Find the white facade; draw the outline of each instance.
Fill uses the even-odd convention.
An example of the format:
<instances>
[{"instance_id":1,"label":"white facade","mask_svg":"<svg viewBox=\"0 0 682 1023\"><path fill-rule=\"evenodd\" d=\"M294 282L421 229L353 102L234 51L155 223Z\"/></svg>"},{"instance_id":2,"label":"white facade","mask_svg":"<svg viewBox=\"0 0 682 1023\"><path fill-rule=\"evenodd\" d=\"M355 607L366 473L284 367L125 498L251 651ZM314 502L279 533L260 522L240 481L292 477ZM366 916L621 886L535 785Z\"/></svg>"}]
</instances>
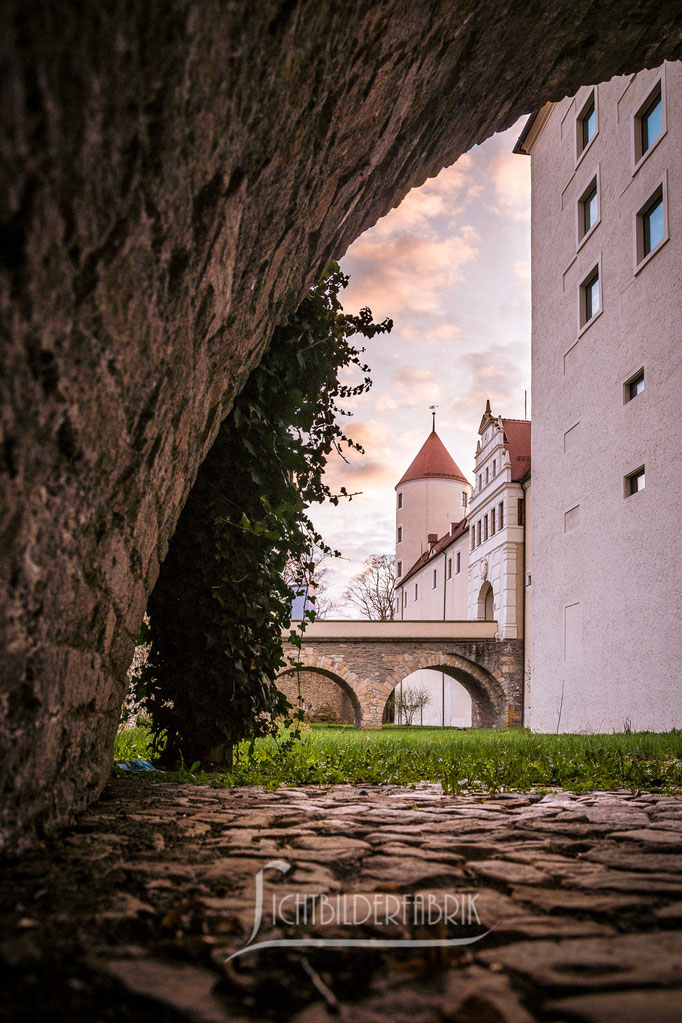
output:
<instances>
[{"instance_id":1,"label":"white facade","mask_svg":"<svg viewBox=\"0 0 682 1023\"><path fill-rule=\"evenodd\" d=\"M403 479L396 489L396 560L401 570L396 586L395 616L403 620L431 621L498 620L500 638L521 638L523 626L523 522L518 522L519 506L525 492L518 478L530 469L530 424L492 417L488 403L481 425L481 438L476 451L476 484L474 489L464 480ZM427 689L430 702L419 717L423 725L471 726L471 697L456 680L431 669L414 672L402 685ZM433 462L422 459L426 444L405 476L433 468ZM430 501L431 517L427 520L416 502L430 499L434 481L441 501ZM492 597L486 608L485 592L492 582ZM459 519L453 519L451 509L457 506L461 502ZM410 561L404 551L416 551L416 556ZM470 516L465 517L464 493ZM500 520L499 505L504 509Z\"/></svg>"},{"instance_id":2,"label":"white facade","mask_svg":"<svg viewBox=\"0 0 682 1023\"><path fill-rule=\"evenodd\" d=\"M677 63L580 90L576 96L545 107L528 122L515 151L531 155L532 225L533 522L531 587L532 591L530 677L526 692L527 723L536 731L618 731L624 728L663 730L682 725L679 642L681 608L682 550L677 534L682 512L682 444L680 412L682 385L682 65Z\"/></svg>"}]
</instances>

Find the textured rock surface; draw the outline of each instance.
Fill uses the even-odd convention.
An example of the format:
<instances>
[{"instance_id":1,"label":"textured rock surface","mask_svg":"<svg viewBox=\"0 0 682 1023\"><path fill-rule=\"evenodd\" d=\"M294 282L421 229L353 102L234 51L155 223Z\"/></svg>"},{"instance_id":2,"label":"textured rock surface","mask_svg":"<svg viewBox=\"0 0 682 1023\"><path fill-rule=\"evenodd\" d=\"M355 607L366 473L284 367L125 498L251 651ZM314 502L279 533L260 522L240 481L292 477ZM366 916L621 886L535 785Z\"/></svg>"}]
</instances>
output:
<instances>
[{"instance_id":1,"label":"textured rock surface","mask_svg":"<svg viewBox=\"0 0 682 1023\"><path fill-rule=\"evenodd\" d=\"M0 729L2 809L0 840L29 841L37 822L57 824L102 789L134 637L180 509L221 419L273 328L325 263L430 174L540 102L572 93L579 85L681 56L678 1L546 0L531 5L477 0L411 6L387 0L348 4L290 0L224 3L214 0L113 0L105 5L9 0L0 8L1 128L0 383L0 574L3 590L3 667Z\"/></svg>"},{"instance_id":2,"label":"textured rock surface","mask_svg":"<svg viewBox=\"0 0 682 1023\"><path fill-rule=\"evenodd\" d=\"M532 1023L536 1019L668 1023L679 1020L682 882L673 847L663 854L655 837L664 822L682 824L682 798L614 793L447 797L436 786L303 788L272 791L170 785L133 777L113 780L103 799L66 835L6 866L0 897L0 1020L179 1020L294 1019L302 1023L335 1019L364 1022ZM273 866L264 873L263 919L255 941L285 938L481 939L471 944L425 948L267 948L226 963L226 957L244 947L254 927L257 871L275 859L291 865L285 875ZM624 860L615 868L592 862L622 825L636 829L637 839L619 844ZM272 905L289 896L281 911L292 921L296 897L308 906L308 922L272 924ZM565 831L595 817L611 823L579 841L567 842ZM637 865L648 855L661 860L654 873ZM321 905L328 896L326 916L312 919L312 907ZM432 910L422 921L419 895Z\"/></svg>"}]
</instances>

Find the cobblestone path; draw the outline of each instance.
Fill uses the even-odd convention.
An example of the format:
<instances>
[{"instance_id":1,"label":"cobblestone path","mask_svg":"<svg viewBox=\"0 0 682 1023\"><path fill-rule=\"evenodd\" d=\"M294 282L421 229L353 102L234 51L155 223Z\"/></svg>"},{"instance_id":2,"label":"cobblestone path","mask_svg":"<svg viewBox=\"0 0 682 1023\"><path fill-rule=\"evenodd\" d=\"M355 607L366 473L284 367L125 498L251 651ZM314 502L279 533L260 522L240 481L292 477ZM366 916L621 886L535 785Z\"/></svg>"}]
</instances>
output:
<instances>
[{"instance_id":1,"label":"cobblestone path","mask_svg":"<svg viewBox=\"0 0 682 1023\"><path fill-rule=\"evenodd\" d=\"M0 940L1 1020L203 1021L291 1019L304 1023L335 1019L364 1023L439 1021L443 1023L525 1023L535 1020L600 1023L678 1023L682 1018L682 797L612 793L446 797L435 784L404 788L355 787L221 790L202 786L177 786L143 778L114 779L97 807L80 817L74 830L2 869ZM274 859L291 865L264 869L263 922L254 941L302 938L479 939L467 944L430 947L268 947L225 961L247 943L254 926L256 872ZM375 915L361 926L322 920L322 908L371 904ZM297 926L271 920L274 895L277 907L318 906L315 921ZM430 906L431 923L416 912Z\"/></svg>"}]
</instances>

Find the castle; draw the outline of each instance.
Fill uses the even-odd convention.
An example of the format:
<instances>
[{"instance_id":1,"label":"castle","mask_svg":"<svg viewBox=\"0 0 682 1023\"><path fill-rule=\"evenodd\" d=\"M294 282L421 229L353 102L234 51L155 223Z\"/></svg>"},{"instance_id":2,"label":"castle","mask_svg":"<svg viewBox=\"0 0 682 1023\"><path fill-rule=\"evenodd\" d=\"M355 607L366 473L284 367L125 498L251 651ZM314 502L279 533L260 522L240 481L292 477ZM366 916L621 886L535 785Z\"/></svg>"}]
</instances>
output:
<instances>
[{"instance_id":1,"label":"castle","mask_svg":"<svg viewBox=\"0 0 682 1023\"><path fill-rule=\"evenodd\" d=\"M680 432L682 278L682 64L674 63L582 89L574 96L545 106L529 118L514 150L531 158L532 365L533 433L528 422L502 419L487 406L480 425L472 488L433 431L396 488L396 558L398 581L396 616L417 619L495 619L499 636L524 640L524 724L537 731L663 730L682 725L678 644L682 611L682 551L677 532L682 515L682 448ZM443 681L434 683L423 723L466 723L465 701L454 694L448 719Z\"/></svg>"}]
</instances>

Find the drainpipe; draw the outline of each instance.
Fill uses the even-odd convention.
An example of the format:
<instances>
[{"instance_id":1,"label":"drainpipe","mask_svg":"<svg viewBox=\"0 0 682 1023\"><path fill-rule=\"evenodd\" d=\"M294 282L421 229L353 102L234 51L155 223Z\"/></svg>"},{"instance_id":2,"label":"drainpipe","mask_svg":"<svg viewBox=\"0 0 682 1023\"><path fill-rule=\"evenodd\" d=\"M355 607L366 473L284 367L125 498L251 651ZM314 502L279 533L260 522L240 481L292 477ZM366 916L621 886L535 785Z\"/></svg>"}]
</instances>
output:
<instances>
[{"instance_id":1,"label":"drainpipe","mask_svg":"<svg viewBox=\"0 0 682 1023\"><path fill-rule=\"evenodd\" d=\"M446 621L446 598L447 576L447 548L444 552L443 585L443 621ZM442 727L444 730L445 690L445 673L441 671L442 693Z\"/></svg>"}]
</instances>

